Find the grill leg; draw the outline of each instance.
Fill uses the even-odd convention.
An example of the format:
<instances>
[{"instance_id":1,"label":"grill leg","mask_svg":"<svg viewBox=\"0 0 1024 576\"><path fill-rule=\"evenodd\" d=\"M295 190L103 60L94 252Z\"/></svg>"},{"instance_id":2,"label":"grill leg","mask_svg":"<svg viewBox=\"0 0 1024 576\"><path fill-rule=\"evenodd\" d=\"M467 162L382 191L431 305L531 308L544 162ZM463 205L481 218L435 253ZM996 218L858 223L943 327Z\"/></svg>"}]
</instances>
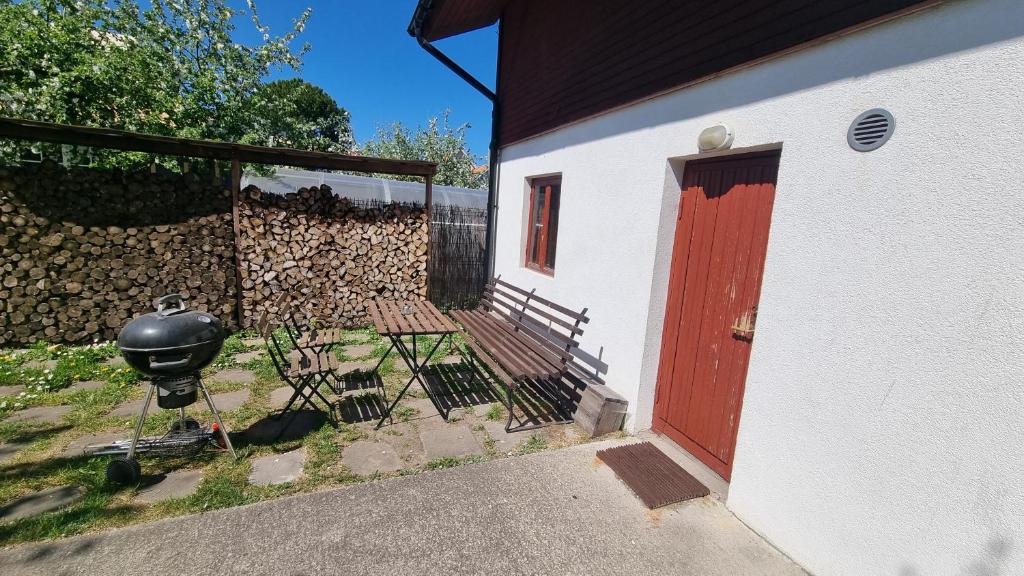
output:
<instances>
[{"instance_id":1,"label":"grill leg","mask_svg":"<svg viewBox=\"0 0 1024 576\"><path fill-rule=\"evenodd\" d=\"M156 384L151 384L147 391L142 410L136 424L131 443L128 451L126 455L127 459L133 459L135 455L138 443L146 416L156 388Z\"/></svg>"},{"instance_id":2,"label":"grill leg","mask_svg":"<svg viewBox=\"0 0 1024 576\"><path fill-rule=\"evenodd\" d=\"M222 422L221 418L203 381L200 379L198 383L203 393L205 399L214 417L226 446L227 446L232 455L232 457L237 459L237 455L229 438L228 433Z\"/></svg>"}]
</instances>

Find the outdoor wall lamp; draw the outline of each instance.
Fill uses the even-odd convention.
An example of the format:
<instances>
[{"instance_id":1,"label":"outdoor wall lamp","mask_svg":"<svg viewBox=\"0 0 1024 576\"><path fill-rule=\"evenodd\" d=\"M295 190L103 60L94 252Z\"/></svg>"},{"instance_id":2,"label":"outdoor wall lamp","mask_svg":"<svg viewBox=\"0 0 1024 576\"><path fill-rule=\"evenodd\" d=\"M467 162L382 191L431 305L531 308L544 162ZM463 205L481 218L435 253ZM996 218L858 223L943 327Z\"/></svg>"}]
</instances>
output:
<instances>
[{"instance_id":1,"label":"outdoor wall lamp","mask_svg":"<svg viewBox=\"0 0 1024 576\"><path fill-rule=\"evenodd\" d=\"M717 124L703 129L698 138L698 147L701 152L706 152L727 149L732 145L734 136L732 129L728 126L724 124Z\"/></svg>"}]
</instances>

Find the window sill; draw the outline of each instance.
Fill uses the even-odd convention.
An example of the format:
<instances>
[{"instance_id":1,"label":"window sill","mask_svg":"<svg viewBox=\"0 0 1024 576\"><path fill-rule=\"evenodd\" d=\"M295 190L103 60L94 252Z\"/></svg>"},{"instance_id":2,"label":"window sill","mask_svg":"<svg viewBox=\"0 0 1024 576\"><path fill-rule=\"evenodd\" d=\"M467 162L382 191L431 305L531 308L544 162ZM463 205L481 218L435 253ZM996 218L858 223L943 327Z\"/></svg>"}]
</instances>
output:
<instances>
[{"instance_id":1,"label":"window sill","mask_svg":"<svg viewBox=\"0 0 1024 576\"><path fill-rule=\"evenodd\" d=\"M554 269L543 268L539 266L532 264L526 263L523 267L528 270L548 277L554 277Z\"/></svg>"}]
</instances>

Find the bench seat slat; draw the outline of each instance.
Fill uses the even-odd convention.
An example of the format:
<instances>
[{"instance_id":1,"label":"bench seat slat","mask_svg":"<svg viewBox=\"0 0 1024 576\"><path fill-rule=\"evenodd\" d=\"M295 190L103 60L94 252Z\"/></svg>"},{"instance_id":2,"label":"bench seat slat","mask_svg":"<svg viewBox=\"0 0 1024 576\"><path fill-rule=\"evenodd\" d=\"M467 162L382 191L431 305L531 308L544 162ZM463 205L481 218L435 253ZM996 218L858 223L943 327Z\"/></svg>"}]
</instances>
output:
<instances>
[{"instance_id":1,"label":"bench seat slat","mask_svg":"<svg viewBox=\"0 0 1024 576\"><path fill-rule=\"evenodd\" d=\"M547 376L552 370L551 366L546 366L535 359L533 354L520 343L509 338L497 327L489 324L487 320L473 312L462 311L455 316L479 342L486 347L498 362L520 377L538 378Z\"/></svg>"},{"instance_id":2,"label":"bench seat slat","mask_svg":"<svg viewBox=\"0 0 1024 576\"><path fill-rule=\"evenodd\" d=\"M481 310L477 310L467 313L480 326L493 334L494 338L503 343L506 348L516 355L516 359L533 369L533 375L542 376L556 374L560 371L563 360L556 355L545 350L520 332L516 332L510 324Z\"/></svg>"},{"instance_id":3,"label":"bench seat slat","mask_svg":"<svg viewBox=\"0 0 1024 576\"><path fill-rule=\"evenodd\" d=\"M475 354L484 363L508 386L517 386L516 381L521 377L513 377L485 351L480 343L469 333L465 330L459 328L457 331L465 343Z\"/></svg>"},{"instance_id":4,"label":"bench seat slat","mask_svg":"<svg viewBox=\"0 0 1024 576\"><path fill-rule=\"evenodd\" d=\"M571 357L564 348L556 346L547 339L542 342L538 342L535 337L525 333L523 330L517 330L515 325L502 319L495 318L485 312L478 312L493 319L494 325L507 334L511 338L516 339L555 368L560 369Z\"/></svg>"}]
</instances>

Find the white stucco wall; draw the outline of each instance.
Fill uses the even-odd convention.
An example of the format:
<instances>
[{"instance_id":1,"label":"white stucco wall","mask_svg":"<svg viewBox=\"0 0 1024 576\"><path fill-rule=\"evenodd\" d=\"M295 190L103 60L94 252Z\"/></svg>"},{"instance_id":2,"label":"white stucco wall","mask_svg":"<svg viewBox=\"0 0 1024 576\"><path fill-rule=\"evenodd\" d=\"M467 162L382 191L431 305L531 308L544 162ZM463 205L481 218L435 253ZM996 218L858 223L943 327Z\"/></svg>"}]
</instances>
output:
<instances>
[{"instance_id":1,"label":"white stucco wall","mask_svg":"<svg viewBox=\"0 0 1024 576\"><path fill-rule=\"evenodd\" d=\"M951 3L505 148L500 171L497 272L566 304L590 307L591 321L582 346L608 363L607 382L630 401L630 430L650 425L678 188L677 168L668 159L695 153L698 131L720 121L735 127L735 148L782 141L783 148L757 328L748 377L728 505L742 519L813 573L918 576L949 574L1024 574L1024 1L978 0ZM564 175L556 275L550 279L521 267L525 179L552 172ZM878 106L891 110L898 128L887 145L871 153L855 153L845 143L846 128L859 111Z\"/></svg>"}]
</instances>

